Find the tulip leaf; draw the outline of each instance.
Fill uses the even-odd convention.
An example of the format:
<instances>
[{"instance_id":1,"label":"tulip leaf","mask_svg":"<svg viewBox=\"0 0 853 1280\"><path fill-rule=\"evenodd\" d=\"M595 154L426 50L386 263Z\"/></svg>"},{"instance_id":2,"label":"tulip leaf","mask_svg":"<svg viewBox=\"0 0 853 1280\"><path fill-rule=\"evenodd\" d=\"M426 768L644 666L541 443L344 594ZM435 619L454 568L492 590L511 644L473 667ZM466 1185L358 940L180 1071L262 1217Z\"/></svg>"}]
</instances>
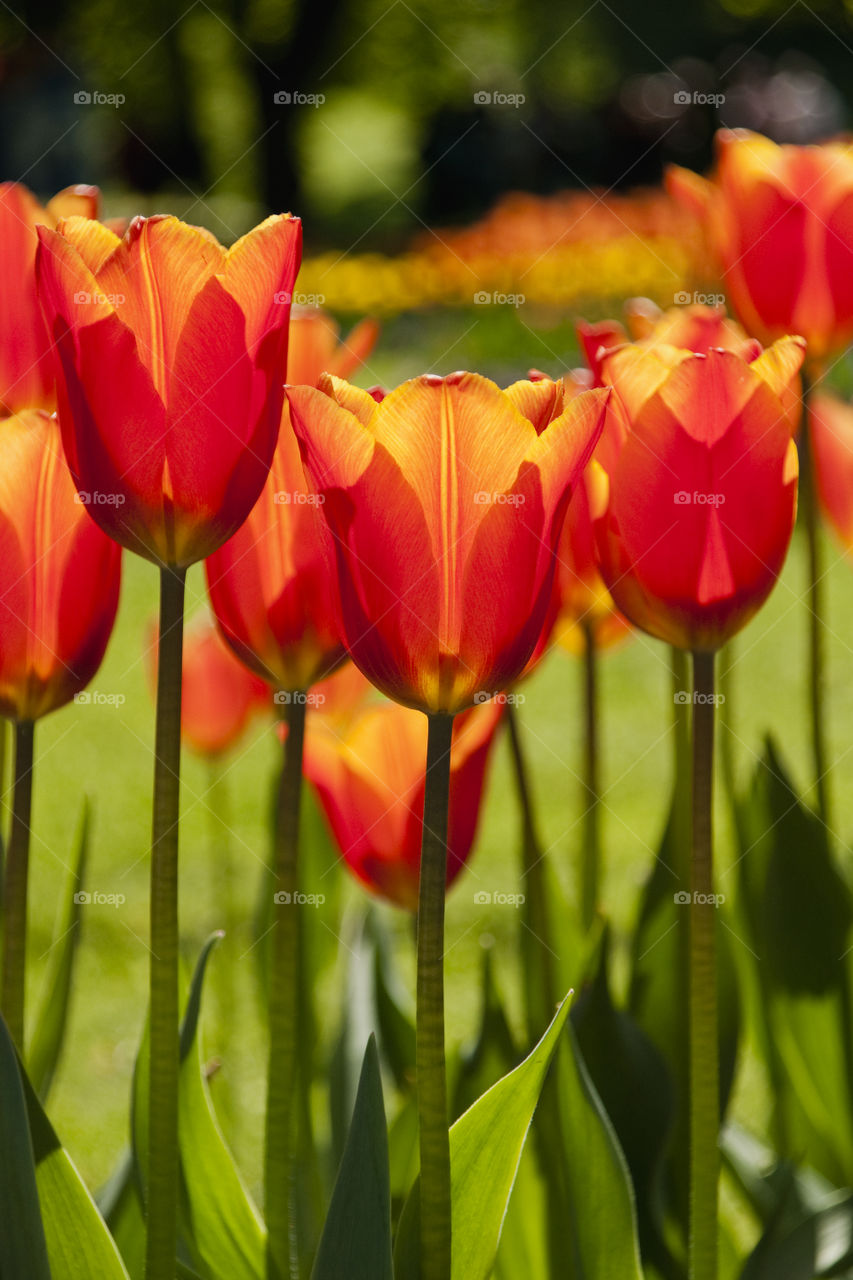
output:
<instances>
[{"instance_id":1,"label":"tulip leaf","mask_svg":"<svg viewBox=\"0 0 853 1280\"><path fill-rule=\"evenodd\" d=\"M4 1020L0 1017L0 1173L0 1276L25 1277L29 1280L52 1280L37 1187L34 1152L30 1131L23 1083L16 1052Z\"/></svg>"},{"instance_id":2,"label":"tulip leaf","mask_svg":"<svg viewBox=\"0 0 853 1280\"><path fill-rule=\"evenodd\" d=\"M451 1280L488 1280L494 1267L502 1226L525 1142L545 1077L567 1022L570 997L564 999L545 1034L527 1058L476 1101L450 1128L451 1182L453 1221ZM396 1280L416 1280L420 1273L418 1187L416 1182L406 1202L397 1234L394 1257ZM627 1271L619 1279L630 1280Z\"/></svg>"},{"instance_id":3,"label":"tulip leaf","mask_svg":"<svg viewBox=\"0 0 853 1280\"><path fill-rule=\"evenodd\" d=\"M50 952L27 1058L28 1075L40 1098L46 1100L60 1057L66 1032L72 988L72 974L80 933L80 903L78 894L83 884L88 853L90 816L88 800L84 800L72 859L65 879L54 942Z\"/></svg>"},{"instance_id":4,"label":"tulip leaf","mask_svg":"<svg viewBox=\"0 0 853 1280\"><path fill-rule=\"evenodd\" d=\"M128 1149L122 1155L112 1175L96 1196L96 1202L133 1280L143 1276L145 1263L145 1226L138 1183L135 1172L132 1152Z\"/></svg>"},{"instance_id":5,"label":"tulip leaf","mask_svg":"<svg viewBox=\"0 0 853 1280\"><path fill-rule=\"evenodd\" d=\"M815 1280L819 1277L840 1275L853 1265L853 1192L837 1190L820 1210L803 1218L786 1230L779 1227L777 1218L771 1222L748 1259L740 1275L740 1280Z\"/></svg>"},{"instance_id":6,"label":"tulip leaf","mask_svg":"<svg viewBox=\"0 0 853 1280\"><path fill-rule=\"evenodd\" d=\"M376 1040L371 1036L367 1045L351 1125L312 1272L312 1280L337 1280L344 1275L350 1280L393 1280L391 1244L391 1216L387 1132Z\"/></svg>"}]
</instances>

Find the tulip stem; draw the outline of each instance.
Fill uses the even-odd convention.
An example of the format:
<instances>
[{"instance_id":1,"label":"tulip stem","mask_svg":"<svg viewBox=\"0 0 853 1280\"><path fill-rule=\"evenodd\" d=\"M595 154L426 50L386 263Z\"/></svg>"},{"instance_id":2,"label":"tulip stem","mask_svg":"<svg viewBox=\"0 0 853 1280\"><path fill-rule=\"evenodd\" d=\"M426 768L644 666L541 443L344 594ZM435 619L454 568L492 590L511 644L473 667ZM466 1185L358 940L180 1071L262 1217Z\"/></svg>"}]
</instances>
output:
<instances>
[{"instance_id":1,"label":"tulip stem","mask_svg":"<svg viewBox=\"0 0 853 1280\"><path fill-rule=\"evenodd\" d=\"M803 420L801 430L800 497L807 547L808 571L809 647L809 695L812 743L818 815L826 826L829 822L827 775L827 760L824 686L825 672L823 609L823 572L814 466L814 458L808 410L810 388L808 380L803 376Z\"/></svg>"},{"instance_id":2,"label":"tulip stem","mask_svg":"<svg viewBox=\"0 0 853 1280\"><path fill-rule=\"evenodd\" d=\"M691 899L689 906L690 1082L690 1217L688 1251L688 1280L717 1280L717 1228L719 1096L715 901L713 895L712 850L712 786L714 739L714 653L698 652L693 653L692 784Z\"/></svg>"},{"instance_id":3,"label":"tulip stem","mask_svg":"<svg viewBox=\"0 0 853 1280\"><path fill-rule=\"evenodd\" d=\"M451 1218L450 1163L445 1055L444 1004L444 910L445 906L450 760L453 718L447 715L429 715L418 911L416 1053L420 1155L420 1231L422 1280L448 1280L451 1269Z\"/></svg>"},{"instance_id":4,"label":"tulip stem","mask_svg":"<svg viewBox=\"0 0 853 1280\"><path fill-rule=\"evenodd\" d=\"M10 1033L20 1053L24 1053L24 1017L25 993L28 872L31 816L34 727L33 721L20 721L15 724L14 774L12 822L5 869L2 986L2 1009Z\"/></svg>"},{"instance_id":5,"label":"tulip stem","mask_svg":"<svg viewBox=\"0 0 853 1280\"><path fill-rule=\"evenodd\" d=\"M600 804L599 759L597 651L594 628L590 625L584 625L584 730L585 744L584 767L584 800L583 849L581 867L581 918L584 929L588 931L595 919L599 900L601 856L600 841Z\"/></svg>"},{"instance_id":6,"label":"tulip stem","mask_svg":"<svg viewBox=\"0 0 853 1280\"><path fill-rule=\"evenodd\" d=\"M674 766L674 797L672 819L672 868L675 875L674 894L689 891L691 883L691 740L690 671L688 654L679 648L671 647L672 666ZM677 1102L673 1128L673 1148L676 1173L674 1184L679 1222L684 1224L686 1231L689 1215L689 1160L690 1138L689 1083L689 957L690 953L689 912L676 909L676 933L678 962L675 973L677 1000L674 1046Z\"/></svg>"},{"instance_id":7,"label":"tulip stem","mask_svg":"<svg viewBox=\"0 0 853 1280\"><path fill-rule=\"evenodd\" d=\"M298 889L298 854L306 699L300 692L285 702L283 720L286 727L276 815L274 858L274 920L268 988L269 1044L264 1179L267 1230L267 1280L287 1280L298 1275L292 1207L297 1115L299 992L299 910L295 900Z\"/></svg>"},{"instance_id":8,"label":"tulip stem","mask_svg":"<svg viewBox=\"0 0 853 1280\"><path fill-rule=\"evenodd\" d=\"M162 566L160 576L160 599L150 904L150 1058L148 1104L149 1109L146 1280L174 1280L177 1245L178 1162L177 1102L179 1065L178 1050L179 1016L178 989L178 853L180 774L182 657L185 570Z\"/></svg>"}]
</instances>

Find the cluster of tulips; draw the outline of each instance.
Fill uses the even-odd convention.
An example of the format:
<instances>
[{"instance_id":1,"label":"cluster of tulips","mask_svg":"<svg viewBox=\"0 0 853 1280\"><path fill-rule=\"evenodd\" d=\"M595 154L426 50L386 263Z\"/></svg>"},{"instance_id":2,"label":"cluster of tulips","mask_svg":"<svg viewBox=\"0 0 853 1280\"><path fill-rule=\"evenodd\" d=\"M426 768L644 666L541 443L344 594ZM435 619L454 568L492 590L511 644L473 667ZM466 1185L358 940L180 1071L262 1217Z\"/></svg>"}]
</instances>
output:
<instances>
[{"instance_id":1,"label":"cluster of tulips","mask_svg":"<svg viewBox=\"0 0 853 1280\"><path fill-rule=\"evenodd\" d=\"M622 322L578 326L586 367L552 378L535 370L503 389L476 373L419 376L390 391L346 382L376 342L377 326L364 320L341 346L328 316L290 308L302 253L299 219L272 216L226 251L209 233L169 217L135 218L124 230L100 221L94 189L68 190L43 210L20 185L0 188L0 267L8 288L2 332L0 712L14 724L13 819L5 857L1 1004L37 1147L24 1018L28 861L34 722L80 692L100 665L116 614L122 549L154 564L160 576L150 915L150 1010L136 1104L141 1118L146 1280L225 1274L210 1257L179 1257L179 1223L188 1191L179 1153L179 1092L185 1088L179 981L178 852L181 739L213 757L230 747L259 706L279 712L282 759L274 838L268 996L269 1040L264 1167L264 1274L271 1280L307 1275L436 1280L488 1280L525 1133L541 1090L542 1146L579 1140L559 1103L567 1007L540 957L531 977L531 1056L449 1129L444 1013L445 891L471 851L491 742L505 723L524 795L523 742L512 692L556 638L585 656L593 736L596 654L637 627L691 659L693 696L675 709L690 743L678 781L675 886L691 896L678 921L679 1001L687 1067L689 1222L685 1253L689 1280L717 1280L719 1098L716 930L711 827L716 655L762 607L782 570L795 525L799 482L810 555L810 695L819 817L827 816L817 498L844 537L852 534L853 409L816 391L801 425L802 404L853 335L853 153L845 146L779 147L753 134L722 134L715 178L673 172L670 190L700 218L737 321L718 308L631 303ZM367 1122L378 1076L368 1048L351 1134L322 1237L305 1247L297 1226L300 991L306 981L300 945L300 812L303 775L311 781L343 858L367 886L415 915L417 930L416 1071L419 1176L399 1222L392 1273L390 1209L381 1207L383 1143ZM44 1232L16 1277L70 1276L39 1185ZM581 859L580 919L588 930L601 904L594 803ZM214 624L183 634L185 573L203 560ZM507 1171L489 1152L529 1093ZM115 1250L98 1275L127 1275ZM624 1276L641 1275L631 1235ZM530 849L527 886L536 889L538 856Z\"/></svg>"}]
</instances>

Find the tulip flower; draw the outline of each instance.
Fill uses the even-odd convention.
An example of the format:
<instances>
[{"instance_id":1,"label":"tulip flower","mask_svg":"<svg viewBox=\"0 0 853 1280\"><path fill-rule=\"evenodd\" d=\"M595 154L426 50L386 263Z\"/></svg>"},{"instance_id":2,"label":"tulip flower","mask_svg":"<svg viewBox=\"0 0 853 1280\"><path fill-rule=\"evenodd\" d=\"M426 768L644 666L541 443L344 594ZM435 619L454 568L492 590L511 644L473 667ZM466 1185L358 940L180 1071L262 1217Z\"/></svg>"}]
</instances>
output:
<instances>
[{"instance_id":1,"label":"tulip flower","mask_svg":"<svg viewBox=\"0 0 853 1280\"><path fill-rule=\"evenodd\" d=\"M853 195L853 147L846 141L814 146L779 145L756 133L741 129L717 132L717 171L710 181L681 168L670 170L667 183L673 196L700 216L733 308L749 333L766 343L791 332L806 338L810 362L819 362L849 344L853 335L853 227L850 210Z\"/></svg>"},{"instance_id":2,"label":"tulip flower","mask_svg":"<svg viewBox=\"0 0 853 1280\"><path fill-rule=\"evenodd\" d=\"M29 408L54 409L56 404L55 375L52 346L37 299L35 265L38 242L37 224L54 227L60 218L74 216L98 218L99 193L96 187L80 186L65 188L43 208L23 184L9 182L0 184L0 278L4 300L0 321L0 411L6 414Z\"/></svg>"},{"instance_id":3,"label":"tulip flower","mask_svg":"<svg viewBox=\"0 0 853 1280\"><path fill-rule=\"evenodd\" d=\"M292 420L333 541L341 635L354 661L376 686L396 700L429 713L453 714L474 702L476 695L501 689L519 676L535 647L548 607L557 544L566 506L601 429L605 393L596 391L564 401L562 384L548 381L518 383L506 393L476 374L460 373L444 379L427 375L404 384L377 404L370 395L332 377L322 377L319 389L287 388Z\"/></svg>"},{"instance_id":4,"label":"tulip flower","mask_svg":"<svg viewBox=\"0 0 853 1280\"><path fill-rule=\"evenodd\" d=\"M385 700L378 704L365 702L341 725L323 709L309 715L305 746L305 776L314 787L333 836L348 866L369 889L405 909L417 910L424 793L424 765L427 743L427 722L420 714ZM488 761L504 705L492 701L462 713L455 721L450 766L450 793L446 882L449 887L464 866L473 845Z\"/></svg>"},{"instance_id":5,"label":"tulip flower","mask_svg":"<svg viewBox=\"0 0 853 1280\"><path fill-rule=\"evenodd\" d=\"M267 220L225 251L210 234L169 217L134 218L122 240L99 224L69 218L55 232L41 227L37 269L42 307L58 353L60 420L67 459L79 491L92 495L92 514L115 541L159 564L182 569L214 552L241 525L264 486L278 434L291 291L300 260L300 221L280 215Z\"/></svg>"},{"instance_id":6,"label":"tulip flower","mask_svg":"<svg viewBox=\"0 0 853 1280\"><path fill-rule=\"evenodd\" d=\"M2 1000L4 1015L18 1046L23 1047L27 873L32 775L34 722L77 696L98 669L114 624L119 594L121 549L101 532L79 500L63 458L59 427L44 411L28 410L0 421L0 714L15 722L15 758L12 833L5 866L3 983Z\"/></svg>"},{"instance_id":7,"label":"tulip flower","mask_svg":"<svg viewBox=\"0 0 853 1280\"><path fill-rule=\"evenodd\" d=\"M316 386L321 375L325 372L343 378L349 378L367 358L375 345L379 331L378 323L372 319L364 319L355 326L344 341L339 341L339 328L333 318L319 308L294 306L291 313L286 382L290 384Z\"/></svg>"}]
</instances>

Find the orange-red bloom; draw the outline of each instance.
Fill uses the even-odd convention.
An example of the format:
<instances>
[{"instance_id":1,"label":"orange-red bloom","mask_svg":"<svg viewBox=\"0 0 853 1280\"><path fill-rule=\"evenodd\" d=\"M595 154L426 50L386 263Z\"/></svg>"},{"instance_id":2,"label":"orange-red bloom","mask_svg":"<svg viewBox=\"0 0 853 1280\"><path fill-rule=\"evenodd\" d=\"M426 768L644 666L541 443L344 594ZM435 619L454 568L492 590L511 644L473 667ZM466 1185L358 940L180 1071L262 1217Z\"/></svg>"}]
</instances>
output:
<instances>
[{"instance_id":1,"label":"orange-red bloom","mask_svg":"<svg viewBox=\"0 0 853 1280\"><path fill-rule=\"evenodd\" d=\"M810 439L814 462L817 493L823 513L841 541L848 550L853 549L853 406L830 393L816 392L809 398L808 409Z\"/></svg>"},{"instance_id":2,"label":"orange-red bloom","mask_svg":"<svg viewBox=\"0 0 853 1280\"><path fill-rule=\"evenodd\" d=\"M410 910L417 911L423 816L427 723L422 715L384 699L381 703L365 701L343 721L319 712L309 714L305 740L304 773L315 789L336 842L349 867L369 889ZM468 857L474 841L489 754L504 707L493 702L462 713L454 724L450 769L447 885L455 879Z\"/></svg>"},{"instance_id":3,"label":"orange-red bloom","mask_svg":"<svg viewBox=\"0 0 853 1280\"><path fill-rule=\"evenodd\" d=\"M316 386L323 372L347 379L367 358L375 345L379 331L379 324L369 317L359 322L343 341L339 341L339 327L330 315L318 308L294 306L291 314L286 381L291 384Z\"/></svg>"},{"instance_id":4,"label":"orange-red bloom","mask_svg":"<svg viewBox=\"0 0 853 1280\"><path fill-rule=\"evenodd\" d=\"M43 209L27 187L17 183L1 183L0 188L0 286L4 300L0 313L0 411L10 414L26 408L54 409L56 402L54 359L51 342L46 329L36 293L35 259L38 242L36 227L39 223L53 228L60 218L75 215L90 218L98 217L99 195L97 188L85 186L70 187L60 192Z\"/></svg>"},{"instance_id":5,"label":"orange-red bloom","mask_svg":"<svg viewBox=\"0 0 853 1280\"><path fill-rule=\"evenodd\" d=\"M398 701L429 713L454 713L471 704L478 693L494 693L518 677L537 644L549 605L557 544L568 500L600 433L607 393L595 390L565 402L562 383L523 381L504 392L478 374L458 373L446 378L422 376L404 384L379 401L336 378L322 377L319 389L287 388L292 419L332 537L341 634L354 661L375 685Z\"/></svg>"},{"instance_id":6,"label":"orange-red bloom","mask_svg":"<svg viewBox=\"0 0 853 1280\"><path fill-rule=\"evenodd\" d=\"M732 306L750 333L766 342L790 332L806 337L810 361L821 361L834 350L847 346L853 337L853 147L845 141L815 146L781 146L748 130L721 130L717 136L718 165L713 182L679 168L668 173L669 191L703 218L711 251L717 260Z\"/></svg>"},{"instance_id":7,"label":"orange-red bloom","mask_svg":"<svg viewBox=\"0 0 853 1280\"><path fill-rule=\"evenodd\" d=\"M57 350L60 417L67 459L79 491L90 495L92 514L112 538L158 564L184 567L209 555L240 526L262 490L274 450L280 420L291 292L300 260L301 231L299 220L279 215L266 220L227 251L208 233L171 217L135 218L122 239L98 223L69 219L55 232L41 227L37 265L40 299Z\"/></svg>"},{"instance_id":8,"label":"orange-red bloom","mask_svg":"<svg viewBox=\"0 0 853 1280\"><path fill-rule=\"evenodd\" d=\"M184 637L181 716L182 739L199 755L216 758L238 742L256 712L272 708L272 692L269 686L237 659L210 619L191 623ZM150 650L156 664L156 647Z\"/></svg>"},{"instance_id":9,"label":"orange-red bloom","mask_svg":"<svg viewBox=\"0 0 853 1280\"><path fill-rule=\"evenodd\" d=\"M711 349L705 356L655 343L618 347L603 356L603 377L617 390L620 412L611 414L596 458L601 464L599 493L592 497L601 572L617 605L635 625L675 645L692 650L714 650L744 626L767 597L784 563L795 520L798 465L793 439L792 380L802 363L804 343L799 337L780 340L750 363L733 352Z\"/></svg>"},{"instance_id":10,"label":"orange-red bloom","mask_svg":"<svg viewBox=\"0 0 853 1280\"><path fill-rule=\"evenodd\" d=\"M62 706L84 688L100 665L114 623L119 597L121 551L90 518L78 497L64 461L58 425L45 412L29 410L0 422L0 715L30 722Z\"/></svg>"}]
</instances>

